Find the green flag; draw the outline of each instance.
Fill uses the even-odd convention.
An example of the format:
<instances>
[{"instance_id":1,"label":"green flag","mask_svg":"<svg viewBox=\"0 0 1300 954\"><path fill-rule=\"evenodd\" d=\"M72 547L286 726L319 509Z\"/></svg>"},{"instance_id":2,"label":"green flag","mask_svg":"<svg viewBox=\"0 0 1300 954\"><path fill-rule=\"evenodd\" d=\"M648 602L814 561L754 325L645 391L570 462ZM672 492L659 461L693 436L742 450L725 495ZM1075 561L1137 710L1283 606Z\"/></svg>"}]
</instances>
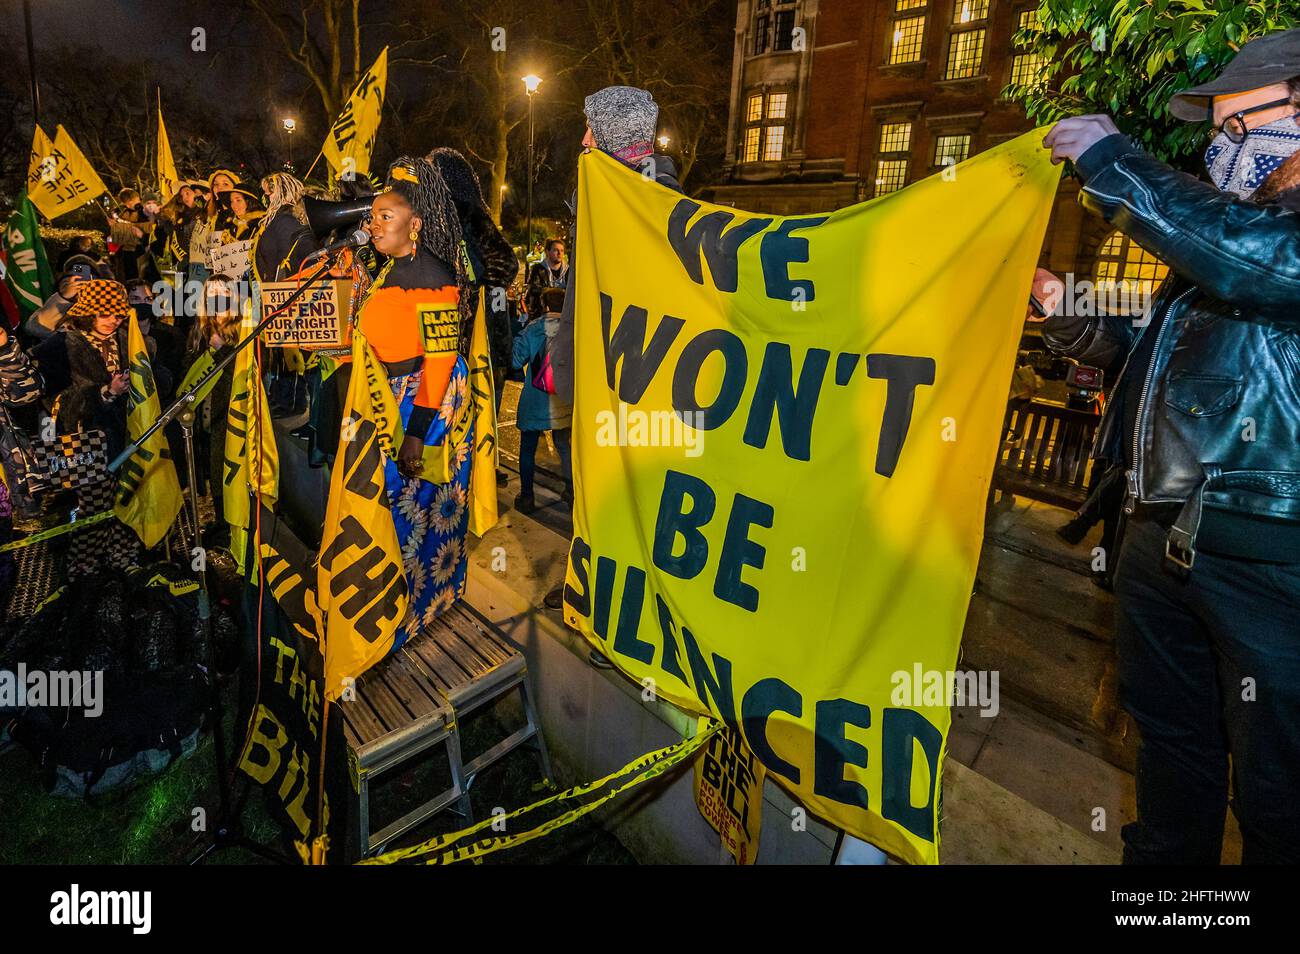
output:
<instances>
[{"instance_id":1,"label":"green flag","mask_svg":"<svg viewBox=\"0 0 1300 954\"><path fill-rule=\"evenodd\" d=\"M34 311L41 307L45 300L54 291L54 280L40 235L35 208L24 191L20 194L18 204L5 226L2 243L5 261L4 277L24 320Z\"/></svg>"}]
</instances>

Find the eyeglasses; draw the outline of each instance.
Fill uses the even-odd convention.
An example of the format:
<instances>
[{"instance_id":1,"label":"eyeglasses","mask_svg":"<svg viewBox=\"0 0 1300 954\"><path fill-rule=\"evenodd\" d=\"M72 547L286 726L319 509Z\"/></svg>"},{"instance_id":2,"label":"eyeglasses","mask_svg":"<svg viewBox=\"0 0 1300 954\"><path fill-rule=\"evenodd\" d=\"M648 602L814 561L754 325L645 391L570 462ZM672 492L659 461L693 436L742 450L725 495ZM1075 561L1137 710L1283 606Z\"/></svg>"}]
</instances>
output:
<instances>
[{"instance_id":1,"label":"eyeglasses","mask_svg":"<svg viewBox=\"0 0 1300 954\"><path fill-rule=\"evenodd\" d=\"M1240 144L1246 140L1249 130L1244 119L1248 115L1291 104L1290 97L1254 106L1237 112L1226 118L1220 125L1220 129L1233 144Z\"/></svg>"}]
</instances>

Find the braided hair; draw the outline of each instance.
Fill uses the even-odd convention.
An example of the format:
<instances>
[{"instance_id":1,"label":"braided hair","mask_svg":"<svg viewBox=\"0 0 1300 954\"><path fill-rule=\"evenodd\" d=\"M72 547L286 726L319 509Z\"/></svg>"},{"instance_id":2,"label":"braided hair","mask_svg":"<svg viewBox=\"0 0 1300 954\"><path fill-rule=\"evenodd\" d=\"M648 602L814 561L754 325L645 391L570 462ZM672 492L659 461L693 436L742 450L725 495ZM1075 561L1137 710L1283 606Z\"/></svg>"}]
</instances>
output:
<instances>
[{"instance_id":1,"label":"braided hair","mask_svg":"<svg viewBox=\"0 0 1300 954\"><path fill-rule=\"evenodd\" d=\"M426 158L402 156L390 166L387 181L388 190L400 196L422 220L419 236L419 246L442 261L453 271L459 292L458 299L461 333L461 352L466 354L469 344L466 330L472 327L472 313L473 301L462 249L463 234L454 199L446 182L436 166ZM409 179L413 173L416 181Z\"/></svg>"},{"instance_id":2,"label":"braided hair","mask_svg":"<svg viewBox=\"0 0 1300 954\"><path fill-rule=\"evenodd\" d=\"M304 225L309 224L302 199L305 194L303 183L292 175L280 171L263 177L260 184L268 199L265 218L268 223L283 209L289 209L295 220Z\"/></svg>"}]
</instances>

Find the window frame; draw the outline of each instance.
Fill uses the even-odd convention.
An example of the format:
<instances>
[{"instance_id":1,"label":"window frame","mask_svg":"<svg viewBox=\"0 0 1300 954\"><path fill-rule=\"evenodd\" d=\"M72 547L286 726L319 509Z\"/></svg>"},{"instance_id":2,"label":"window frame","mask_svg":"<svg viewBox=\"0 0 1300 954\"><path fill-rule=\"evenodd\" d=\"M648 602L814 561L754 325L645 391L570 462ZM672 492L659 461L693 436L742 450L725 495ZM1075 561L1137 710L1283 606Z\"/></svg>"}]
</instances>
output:
<instances>
[{"instance_id":1,"label":"window frame","mask_svg":"<svg viewBox=\"0 0 1300 954\"><path fill-rule=\"evenodd\" d=\"M746 91L744 99L744 112L739 133L739 163L778 162L785 160L791 121L791 88L784 86L773 88L762 88ZM769 158L769 129L780 128L780 147L781 155L775 158ZM772 114L772 99L781 96L782 114L778 116ZM749 152L751 131L757 131L756 147L754 158L749 158ZM760 103L757 117L752 115L751 107L756 98Z\"/></svg>"},{"instance_id":2,"label":"window frame","mask_svg":"<svg viewBox=\"0 0 1300 954\"><path fill-rule=\"evenodd\" d=\"M927 22L931 11L931 0L894 0L894 7L891 13L890 25L884 57L884 66L903 66L925 63ZM919 34L917 38L915 58L902 60L894 60L896 44L904 24L910 24L919 21ZM910 5L904 7L905 2Z\"/></svg>"},{"instance_id":3,"label":"window frame","mask_svg":"<svg viewBox=\"0 0 1300 954\"><path fill-rule=\"evenodd\" d=\"M988 31L987 20L971 22L975 25L965 24L950 30L943 73L943 81L958 81L975 79L985 75L986 59L988 48ZM964 38L978 35L976 46L977 52L970 72L959 75L953 75L954 60L959 42Z\"/></svg>"},{"instance_id":4,"label":"window frame","mask_svg":"<svg viewBox=\"0 0 1300 954\"><path fill-rule=\"evenodd\" d=\"M939 151L942 143L946 140L965 139L965 147L964 154L959 158L954 155L954 166L970 158L974 144L974 131L957 129L936 132L933 137L933 148L931 152L931 170L941 170L947 167L943 163Z\"/></svg>"},{"instance_id":5,"label":"window frame","mask_svg":"<svg viewBox=\"0 0 1300 954\"><path fill-rule=\"evenodd\" d=\"M878 118L877 123L875 159L873 164L872 193L873 198L899 191L908 185L911 173L917 123L916 117L908 115L895 115ZM892 166L901 162L902 175L898 178L896 187L881 191L882 173L886 165ZM906 146L901 149L885 149L887 130L899 126L906 126L907 130L901 140Z\"/></svg>"},{"instance_id":6,"label":"window frame","mask_svg":"<svg viewBox=\"0 0 1300 954\"><path fill-rule=\"evenodd\" d=\"M1155 291L1168 276L1170 270L1167 264L1116 228L1105 236L1095 254L1092 272L1094 287L1097 294L1098 310L1104 311L1105 294L1103 290L1111 283L1117 294L1142 295L1141 300L1149 301L1154 297ZM1141 270L1150 270L1151 277L1129 277L1128 270L1132 265ZM1104 266L1111 266L1113 274L1103 277L1102 272ZM1115 251L1107 252L1108 247L1115 242ZM1128 287L1132 288L1133 292L1127 292Z\"/></svg>"}]
</instances>

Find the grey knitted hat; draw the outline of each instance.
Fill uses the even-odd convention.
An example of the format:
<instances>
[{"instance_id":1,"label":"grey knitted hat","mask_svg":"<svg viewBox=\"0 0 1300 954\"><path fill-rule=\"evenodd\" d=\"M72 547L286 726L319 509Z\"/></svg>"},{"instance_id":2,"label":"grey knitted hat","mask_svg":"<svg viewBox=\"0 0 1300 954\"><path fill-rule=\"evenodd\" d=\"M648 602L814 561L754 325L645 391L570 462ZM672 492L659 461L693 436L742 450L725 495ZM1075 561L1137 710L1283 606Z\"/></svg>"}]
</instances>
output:
<instances>
[{"instance_id":1,"label":"grey knitted hat","mask_svg":"<svg viewBox=\"0 0 1300 954\"><path fill-rule=\"evenodd\" d=\"M658 107L650 93L642 89L624 86L609 86L585 97L584 112L599 148L619 158L636 158L650 151L657 125Z\"/></svg>"}]
</instances>

